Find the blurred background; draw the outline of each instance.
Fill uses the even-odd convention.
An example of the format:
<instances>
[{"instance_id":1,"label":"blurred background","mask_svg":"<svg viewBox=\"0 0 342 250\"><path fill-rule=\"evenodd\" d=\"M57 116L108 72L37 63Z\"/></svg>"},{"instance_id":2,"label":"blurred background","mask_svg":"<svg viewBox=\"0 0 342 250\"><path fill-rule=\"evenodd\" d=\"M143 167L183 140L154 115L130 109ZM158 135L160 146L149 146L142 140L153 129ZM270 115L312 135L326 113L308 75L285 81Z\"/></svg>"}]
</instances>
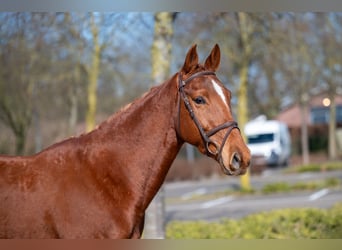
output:
<instances>
[{"instance_id":1,"label":"blurred background","mask_svg":"<svg viewBox=\"0 0 342 250\"><path fill-rule=\"evenodd\" d=\"M90 130L128 103L137 98L152 87L161 83L179 70L182 65L186 53L192 44L198 44L198 52L202 61L217 42L221 49L221 65L217 75L232 93L231 104L237 121L252 151L253 156L251 169L245 177L225 177L215 162L201 155L191 145L185 145L172 166L160 193L150 207L155 209L148 215L145 238L176 238L169 226L176 221L218 221L224 218L240 218L259 211L269 211L274 208L307 207L329 208L341 201L342 157L342 13L254 13L172 12L80 13L35 13L31 12L9 13L1 12L0 20L0 154L21 155L33 154L58 141ZM280 124L285 128L275 130L275 124L267 128L266 123ZM292 201L282 199L293 195ZM184 237L196 237L193 235L180 235ZM339 230L337 236L342 237Z\"/></svg>"}]
</instances>

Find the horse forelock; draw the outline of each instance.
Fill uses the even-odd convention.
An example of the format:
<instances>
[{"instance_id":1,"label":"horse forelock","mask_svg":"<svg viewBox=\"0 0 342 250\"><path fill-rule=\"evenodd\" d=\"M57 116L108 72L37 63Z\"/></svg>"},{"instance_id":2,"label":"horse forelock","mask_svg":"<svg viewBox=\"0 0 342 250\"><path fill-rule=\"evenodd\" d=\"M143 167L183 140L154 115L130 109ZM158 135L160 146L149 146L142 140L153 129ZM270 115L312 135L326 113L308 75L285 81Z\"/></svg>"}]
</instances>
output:
<instances>
[{"instance_id":1,"label":"horse forelock","mask_svg":"<svg viewBox=\"0 0 342 250\"><path fill-rule=\"evenodd\" d=\"M196 73L201 71L205 71L207 69L203 66L205 65L199 64L195 65L187 72L187 73L183 75L183 78L187 78Z\"/></svg>"}]
</instances>

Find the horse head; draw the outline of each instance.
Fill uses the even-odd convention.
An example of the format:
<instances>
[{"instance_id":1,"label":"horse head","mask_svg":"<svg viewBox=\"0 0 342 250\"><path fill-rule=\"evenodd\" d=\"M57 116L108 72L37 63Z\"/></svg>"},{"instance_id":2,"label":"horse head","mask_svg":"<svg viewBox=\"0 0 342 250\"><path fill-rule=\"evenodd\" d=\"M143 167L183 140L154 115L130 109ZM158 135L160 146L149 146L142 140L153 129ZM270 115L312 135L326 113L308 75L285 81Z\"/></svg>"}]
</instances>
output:
<instances>
[{"instance_id":1,"label":"horse head","mask_svg":"<svg viewBox=\"0 0 342 250\"><path fill-rule=\"evenodd\" d=\"M178 120L176 125L178 136L183 140L197 147L200 152L218 161L224 173L228 175L237 175L244 174L249 166L251 157L250 152L242 137L237 124L233 118L231 107L231 93L222 83L218 78L215 73L220 63L220 50L218 45L216 44L207 58L203 65L198 63L198 56L195 45L191 47L186 56L184 64L178 75Z\"/></svg>"}]
</instances>

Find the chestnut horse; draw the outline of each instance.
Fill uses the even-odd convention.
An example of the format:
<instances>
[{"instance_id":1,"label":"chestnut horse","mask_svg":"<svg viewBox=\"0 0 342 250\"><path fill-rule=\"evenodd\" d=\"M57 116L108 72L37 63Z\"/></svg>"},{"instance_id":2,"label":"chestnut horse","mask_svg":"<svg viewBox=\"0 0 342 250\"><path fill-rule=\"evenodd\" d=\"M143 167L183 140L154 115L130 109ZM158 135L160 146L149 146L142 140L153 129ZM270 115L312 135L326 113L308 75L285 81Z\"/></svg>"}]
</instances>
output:
<instances>
[{"instance_id":1,"label":"chestnut horse","mask_svg":"<svg viewBox=\"0 0 342 250\"><path fill-rule=\"evenodd\" d=\"M215 74L220 62L220 48L216 44L203 65L199 63L195 44L188 52L181 70L164 83L151 89L147 94L127 106L102 123L93 131L57 143L34 155L25 157L15 156L0 156L0 238L140 238L144 227L144 215L146 209L162 184L171 165L182 145L187 142L197 147L199 151L218 161L225 174L238 175L245 173L250 161L250 153L232 116L230 104L231 94L220 81Z\"/></svg>"}]
</instances>

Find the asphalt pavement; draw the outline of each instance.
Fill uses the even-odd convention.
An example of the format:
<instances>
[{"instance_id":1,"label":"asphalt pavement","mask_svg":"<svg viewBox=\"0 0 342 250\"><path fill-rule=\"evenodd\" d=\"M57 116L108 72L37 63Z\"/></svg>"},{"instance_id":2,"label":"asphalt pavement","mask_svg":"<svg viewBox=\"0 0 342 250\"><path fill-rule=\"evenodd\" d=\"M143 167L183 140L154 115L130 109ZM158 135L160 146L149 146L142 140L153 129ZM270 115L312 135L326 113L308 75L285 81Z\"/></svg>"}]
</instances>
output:
<instances>
[{"instance_id":1,"label":"asphalt pavement","mask_svg":"<svg viewBox=\"0 0 342 250\"><path fill-rule=\"evenodd\" d=\"M240 218L252 213L262 212L266 212L274 209L307 207L328 208L337 203L342 201L342 190L341 186L336 188L323 188L318 190L308 191L302 191L264 195L259 194L255 195L227 195L210 198L212 193L213 194L230 190L237 190L240 186L240 177L227 176L197 181L192 181L169 183L164 184L165 208L165 217L166 223L173 220L196 220L217 221L226 218ZM342 171L331 171L331 172L284 174L283 169L267 169L262 175L250 177L251 186L255 190L259 190L266 184L278 182L285 182L291 184L298 182L318 181L330 178L338 178L342 183ZM209 197L204 199L200 197Z\"/></svg>"}]
</instances>

